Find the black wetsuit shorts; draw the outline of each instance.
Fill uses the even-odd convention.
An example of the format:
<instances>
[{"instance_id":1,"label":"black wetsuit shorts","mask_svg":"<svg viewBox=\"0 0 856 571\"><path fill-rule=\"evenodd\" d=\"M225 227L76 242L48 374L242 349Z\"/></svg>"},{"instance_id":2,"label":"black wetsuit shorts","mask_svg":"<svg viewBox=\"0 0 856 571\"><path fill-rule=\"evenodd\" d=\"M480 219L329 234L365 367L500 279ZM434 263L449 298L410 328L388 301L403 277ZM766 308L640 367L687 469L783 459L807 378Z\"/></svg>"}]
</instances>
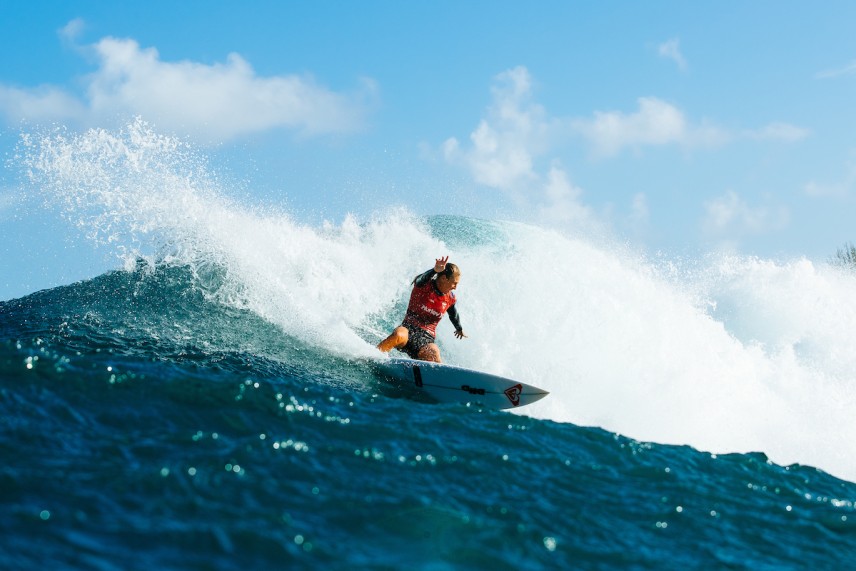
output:
<instances>
[{"instance_id":1,"label":"black wetsuit shorts","mask_svg":"<svg viewBox=\"0 0 856 571\"><path fill-rule=\"evenodd\" d=\"M402 324L408 331L408 341L406 345L400 349L413 359L418 359L419 352L428 344L436 342L435 337L429 332L411 323L404 323Z\"/></svg>"}]
</instances>

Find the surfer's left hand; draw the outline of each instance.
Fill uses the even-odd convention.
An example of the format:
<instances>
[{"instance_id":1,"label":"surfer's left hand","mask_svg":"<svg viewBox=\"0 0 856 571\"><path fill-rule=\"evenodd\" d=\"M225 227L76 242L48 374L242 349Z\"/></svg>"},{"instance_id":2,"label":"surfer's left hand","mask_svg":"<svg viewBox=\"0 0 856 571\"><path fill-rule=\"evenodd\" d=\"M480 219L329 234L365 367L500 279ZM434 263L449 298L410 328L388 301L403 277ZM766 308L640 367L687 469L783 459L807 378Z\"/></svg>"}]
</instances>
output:
<instances>
[{"instance_id":1,"label":"surfer's left hand","mask_svg":"<svg viewBox=\"0 0 856 571\"><path fill-rule=\"evenodd\" d=\"M462 331L464 330L456 330L454 333L455 336L459 339L467 338L468 336Z\"/></svg>"},{"instance_id":2,"label":"surfer's left hand","mask_svg":"<svg viewBox=\"0 0 856 571\"><path fill-rule=\"evenodd\" d=\"M443 272L448 261L449 255L439 258L435 260L435 265L434 269L435 273Z\"/></svg>"}]
</instances>

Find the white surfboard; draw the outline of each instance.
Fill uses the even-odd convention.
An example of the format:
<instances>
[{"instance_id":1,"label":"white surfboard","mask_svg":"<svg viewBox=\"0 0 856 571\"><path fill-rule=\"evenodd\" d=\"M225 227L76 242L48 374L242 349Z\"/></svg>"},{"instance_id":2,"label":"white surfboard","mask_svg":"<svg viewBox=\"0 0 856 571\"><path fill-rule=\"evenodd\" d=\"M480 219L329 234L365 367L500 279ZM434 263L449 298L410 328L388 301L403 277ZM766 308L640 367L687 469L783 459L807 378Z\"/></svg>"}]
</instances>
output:
<instances>
[{"instance_id":1,"label":"white surfboard","mask_svg":"<svg viewBox=\"0 0 856 571\"><path fill-rule=\"evenodd\" d=\"M502 409L517 408L535 402L548 395L547 391L533 386L500 376L460 367L445 364L402 358L390 358L377 362L377 369L381 376L401 387L410 389L437 402L452 402L475 403L490 409Z\"/></svg>"}]
</instances>

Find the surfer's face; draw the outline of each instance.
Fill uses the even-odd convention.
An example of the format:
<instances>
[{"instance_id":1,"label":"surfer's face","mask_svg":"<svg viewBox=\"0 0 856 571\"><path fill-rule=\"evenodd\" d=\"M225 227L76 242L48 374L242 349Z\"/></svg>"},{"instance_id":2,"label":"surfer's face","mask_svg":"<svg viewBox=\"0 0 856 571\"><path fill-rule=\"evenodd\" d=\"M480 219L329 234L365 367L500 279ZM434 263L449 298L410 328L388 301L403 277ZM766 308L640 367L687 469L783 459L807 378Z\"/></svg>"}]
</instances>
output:
<instances>
[{"instance_id":1,"label":"surfer's face","mask_svg":"<svg viewBox=\"0 0 856 571\"><path fill-rule=\"evenodd\" d=\"M436 281L438 289L441 293L446 294L455 289L456 289L460 278L461 277L457 275L453 275L450 279L443 275L440 275Z\"/></svg>"}]
</instances>

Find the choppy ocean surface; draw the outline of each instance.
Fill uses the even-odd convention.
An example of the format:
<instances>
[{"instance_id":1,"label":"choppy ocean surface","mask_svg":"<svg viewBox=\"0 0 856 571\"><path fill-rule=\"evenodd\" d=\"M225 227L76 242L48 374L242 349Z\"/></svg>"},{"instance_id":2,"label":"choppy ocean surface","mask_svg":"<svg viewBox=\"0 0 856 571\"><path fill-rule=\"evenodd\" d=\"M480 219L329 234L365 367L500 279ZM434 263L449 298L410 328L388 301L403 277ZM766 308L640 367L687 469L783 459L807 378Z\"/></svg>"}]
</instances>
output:
<instances>
[{"instance_id":1,"label":"choppy ocean surface","mask_svg":"<svg viewBox=\"0 0 856 571\"><path fill-rule=\"evenodd\" d=\"M856 319L855 276L825 264L719 256L688 262L646 259L630 251L522 224L440 216L421 219L399 210L319 228L302 225L286 214L247 207L232 201L199 159L179 143L136 123L123 131L27 136L20 155L36 192L95 242L125 258L124 268L87 280L0 303L0 568L17 569L843 569L856 558L856 414L856 355L851 342ZM469 340L457 341L445 322L438 339L447 362L507 375L548 390L551 396L514 413L418 402L392 393L373 370L374 344L401 319L411 278L443 253L463 268L459 305Z\"/></svg>"}]
</instances>

